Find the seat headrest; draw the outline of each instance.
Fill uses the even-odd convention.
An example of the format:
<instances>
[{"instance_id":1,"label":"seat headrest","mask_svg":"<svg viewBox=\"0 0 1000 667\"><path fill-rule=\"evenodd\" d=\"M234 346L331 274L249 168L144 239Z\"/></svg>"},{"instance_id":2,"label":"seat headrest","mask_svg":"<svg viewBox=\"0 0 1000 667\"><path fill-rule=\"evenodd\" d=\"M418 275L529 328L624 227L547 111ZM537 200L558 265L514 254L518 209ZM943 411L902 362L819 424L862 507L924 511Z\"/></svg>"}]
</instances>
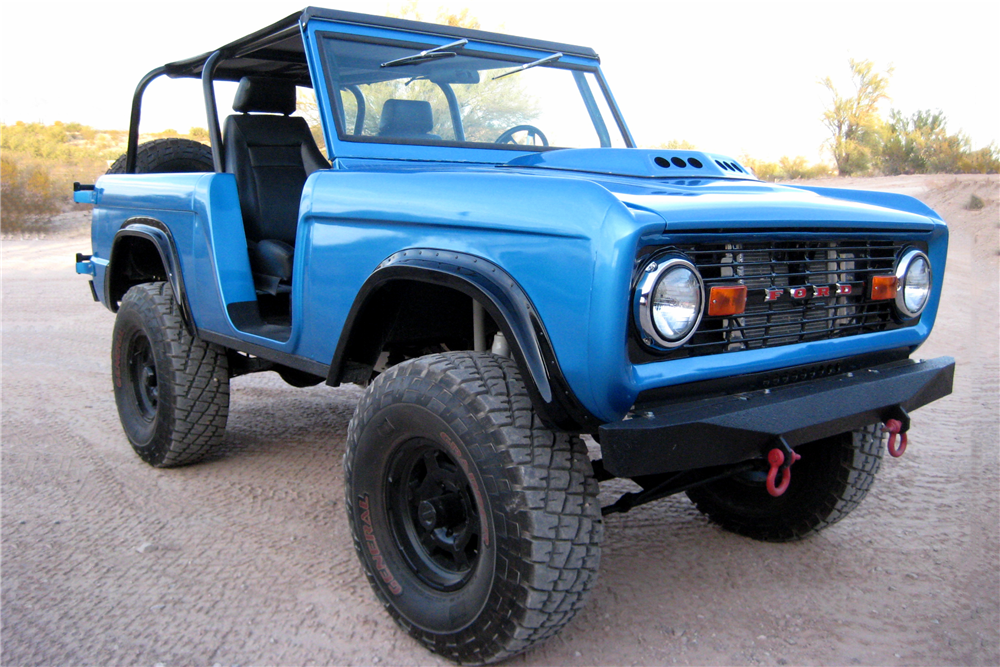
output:
<instances>
[{"instance_id":1,"label":"seat headrest","mask_svg":"<svg viewBox=\"0 0 1000 667\"><path fill-rule=\"evenodd\" d=\"M258 112L267 113L280 113L288 116L296 110L296 88L294 82L285 80L254 76L241 78L233 103L233 110L240 113Z\"/></svg>"},{"instance_id":2,"label":"seat headrest","mask_svg":"<svg viewBox=\"0 0 1000 667\"><path fill-rule=\"evenodd\" d=\"M388 99L384 104L381 115L379 125L380 134L386 136L397 135L420 135L430 133L433 128L433 114L430 102L419 100Z\"/></svg>"}]
</instances>

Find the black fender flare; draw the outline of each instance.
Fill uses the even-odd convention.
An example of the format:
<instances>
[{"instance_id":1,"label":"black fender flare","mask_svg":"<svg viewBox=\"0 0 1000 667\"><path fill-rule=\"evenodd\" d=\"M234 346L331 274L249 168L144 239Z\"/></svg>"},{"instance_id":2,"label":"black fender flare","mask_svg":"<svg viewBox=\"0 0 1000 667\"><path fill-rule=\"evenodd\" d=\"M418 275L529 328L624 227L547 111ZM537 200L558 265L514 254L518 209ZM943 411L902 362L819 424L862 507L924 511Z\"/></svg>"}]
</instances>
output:
<instances>
[{"instance_id":1,"label":"black fender flare","mask_svg":"<svg viewBox=\"0 0 1000 667\"><path fill-rule=\"evenodd\" d=\"M370 296L389 283L402 280L424 282L451 288L463 293L480 303L501 329L519 366L537 412L552 427L571 432L594 432L601 423L580 402L570 388L560 368L548 335L535 307L521 286L504 270L488 260L461 252L422 248L398 251L380 263L361 287L350 310L330 366L327 384L338 387L343 375L344 357L356 322Z\"/></svg>"},{"instance_id":2,"label":"black fender flare","mask_svg":"<svg viewBox=\"0 0 1000 667\"><path fill-rule=\"evenodd\" d=\"M160 257L167 279L170 284L178 303L182 320L192 336L198 336L189 304L180 267L180 261L170 229L160 221L150 218L133 218L126 221L114 236L104 283L105 301L113 313L118 311L117 299L114 297L118 273L116 261L120 261L123 256L121 250L129 238L139 238L149 242L155 247Z\"/></svg>"}]
</instances>

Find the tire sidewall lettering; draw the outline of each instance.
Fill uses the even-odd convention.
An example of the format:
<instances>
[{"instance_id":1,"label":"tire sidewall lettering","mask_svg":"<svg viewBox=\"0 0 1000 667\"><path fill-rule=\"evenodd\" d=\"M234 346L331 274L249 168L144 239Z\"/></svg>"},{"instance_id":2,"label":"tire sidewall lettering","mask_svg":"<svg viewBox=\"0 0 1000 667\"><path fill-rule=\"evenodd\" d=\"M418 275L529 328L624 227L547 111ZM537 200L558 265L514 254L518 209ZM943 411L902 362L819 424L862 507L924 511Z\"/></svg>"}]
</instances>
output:
<instances>
[{"instance_id":1,"label":"tire sidewall lettering","mask_svg":"<svg viewBox=\"0 0 1000 667\"><path fill-rule=\"evenodd\" d=\"M440 634L456 633L473 624L496 593L496 552L494 543L489 498L483 491L484 487L467 446L447 423L422 405L411 403L397 403L375 413L361 427L352 468L349 490L352 498L356 548L367 563L373 580L407 621L424 630ZM440 591L431 588L412 571L392 533L386 503L387 481L384 474L393 455L405 443L416 436L439 443L444 451L454 457L469 481L482 525L481 552L475 571L469 581L456 591Z\"/></svg>"},{"instance_id":2,"label":"tire sidewall lettering","mask_svg":"<svg viewBox=\"0 0 1000 667\"><path fill-rule=\"evenodd\" d=\"M362 511L360 516L363 526L364 539L376 569L389 591L394 595L399 595L404 591L386 564L380 548L378 546L371 520L370 503L368 493L358 498L358 506Z\"/></svg>"}]
</instances>

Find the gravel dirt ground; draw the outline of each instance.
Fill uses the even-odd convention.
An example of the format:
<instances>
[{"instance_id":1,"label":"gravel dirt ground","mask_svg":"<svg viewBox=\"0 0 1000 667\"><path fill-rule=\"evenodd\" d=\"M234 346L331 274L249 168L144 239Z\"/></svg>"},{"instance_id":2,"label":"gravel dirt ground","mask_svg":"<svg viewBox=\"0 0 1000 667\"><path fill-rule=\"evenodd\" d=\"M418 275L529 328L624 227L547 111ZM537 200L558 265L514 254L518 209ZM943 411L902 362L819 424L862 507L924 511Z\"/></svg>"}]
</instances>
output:
<instances>
[{"instance_id":1,"label":"gravel dirt ground","mask_svg":"<svg viewBox=\"0 0 1000 667\"><path fill-rule=\"evenodd\" d=\"M292 389L271 373L234 379L232 409L223 452L210 461L178 470L153 470L134 456L119 426L108 368L113 315L92 301L84 279L73 274L72 253L90 249L80 213L65 218L62 231L43 239L2 242L2 651L3 665L445 665L408 638L378 606L355 558L343 506L342 459L346 426L361 392L356 387ZM952 235L942 309L932 337L916 356L952 355L959 361L954 395L917 412L906 457L886 461L867 501L850 518L805 542L781 545L757 543L712 526L681 496L607 518L601 577L584 611L559 636L509 664L546 665L788 665L1000 665L1000 479L998 475L998 176L917 176L820 183L904 192L927 201L949 220ZM627 484L615 481L601 493L608 505ZM987 203L981 211L964 209L973 192Z\"/></svg>"}]
</instances>

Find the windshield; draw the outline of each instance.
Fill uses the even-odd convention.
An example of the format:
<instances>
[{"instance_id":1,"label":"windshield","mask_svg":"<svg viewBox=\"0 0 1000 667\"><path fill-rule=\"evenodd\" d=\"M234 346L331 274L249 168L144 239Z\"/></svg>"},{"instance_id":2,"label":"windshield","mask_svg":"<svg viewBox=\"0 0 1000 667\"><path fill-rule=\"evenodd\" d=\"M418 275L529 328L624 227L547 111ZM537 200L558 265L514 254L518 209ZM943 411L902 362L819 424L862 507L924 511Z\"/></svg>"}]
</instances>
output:
<instances>
[{"instance_id":1,"label":"windshield","mask_svg":"<svg viewBox=\"0 0 1000 667\"><path fill-rule=\"evenodd\" d=\"M323 54L330 88L339 92L333 96L340 140L538 150L548 148L622 147L627 146L594 70L565 63L562 54L539 54L538 58L528 59L476 52L475 45L454 43L435 48L374 44L327 36L323 41Z\"/></svg>"}]
</instances>

